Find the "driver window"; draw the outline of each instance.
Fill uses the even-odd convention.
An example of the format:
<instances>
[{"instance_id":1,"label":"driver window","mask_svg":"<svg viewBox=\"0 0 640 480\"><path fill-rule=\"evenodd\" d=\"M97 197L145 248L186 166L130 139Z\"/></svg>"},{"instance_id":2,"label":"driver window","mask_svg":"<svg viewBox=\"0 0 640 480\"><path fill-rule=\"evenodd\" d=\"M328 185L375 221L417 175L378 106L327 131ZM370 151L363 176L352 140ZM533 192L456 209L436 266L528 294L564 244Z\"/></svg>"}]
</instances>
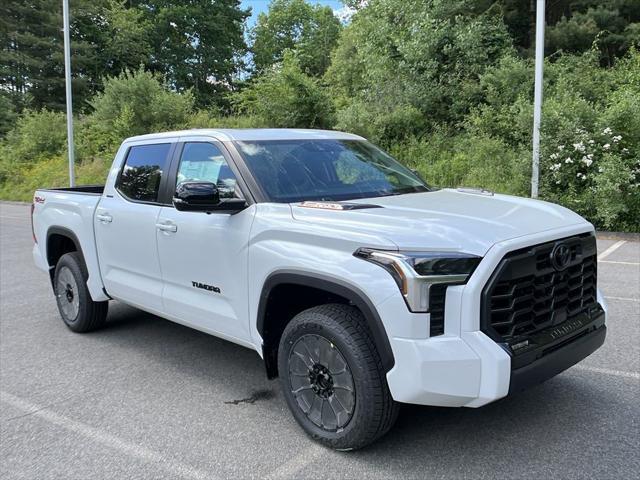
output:
<instances>
[{"instance_id":1,"label":"driver window","mask_svg":"<svg viewBox=\"0 0 640 480\"><path fill-rule=\"evenodd\" d=\"M219 148L213 144L202 142L189 142L184 144L177 175L176 185L186 181L201 181L212 182L218 187L220 198L230 198L239 197L236 193L236 180L235 176L229 167Z\"/></svg>"}]
</instances>

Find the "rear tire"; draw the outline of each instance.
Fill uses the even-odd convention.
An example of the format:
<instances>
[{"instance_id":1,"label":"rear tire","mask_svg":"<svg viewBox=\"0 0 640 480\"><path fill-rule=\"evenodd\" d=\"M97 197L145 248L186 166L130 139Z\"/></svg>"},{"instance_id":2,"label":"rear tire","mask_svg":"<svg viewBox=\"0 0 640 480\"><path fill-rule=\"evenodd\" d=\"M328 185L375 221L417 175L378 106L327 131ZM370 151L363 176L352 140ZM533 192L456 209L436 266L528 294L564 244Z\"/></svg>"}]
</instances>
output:
<instances>
[{"instance_id":1,"label":"rear tire","mask_svg":"<svg viewBox=\"0 0 640 480\"><path fill-rule=\"evenodd\" d=\"M339 450L354 450L366 446L386 433L394 424L400 407L391 397L381 359L362 313L352 306L340 304L328 304L311 308L300 313L287 325L281 338L278 354L279 375L285 399L296 420L311 437L327 446Z\"/></svg>"},{"instance_id":2,"label":"rear tire","mask_svg":"<svg viewBox=\"0 0 640 480\"><path fill-rule=\"evenodd\" d=\"M57 263L54 276L54 292L61 317L68 328L75 332L82 333L96 330L105 324L108 309L108 301L96 302L92 300L86 284L88 277L86 266L82 257L78 252L72 252L63 255Z\"/></svg>"}]
</instances>

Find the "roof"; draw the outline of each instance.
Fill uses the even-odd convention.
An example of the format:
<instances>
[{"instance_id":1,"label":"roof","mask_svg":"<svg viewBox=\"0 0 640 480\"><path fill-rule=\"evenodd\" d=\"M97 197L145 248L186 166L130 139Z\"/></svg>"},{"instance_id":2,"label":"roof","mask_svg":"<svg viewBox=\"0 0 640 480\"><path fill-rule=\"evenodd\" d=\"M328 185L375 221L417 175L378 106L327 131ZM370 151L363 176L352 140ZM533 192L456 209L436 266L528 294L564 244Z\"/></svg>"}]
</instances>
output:
<instances>
[{"instance_id":1,"label":"roof","mask_svg":"<svg viewBox=\"0 0 640 480\"><path fill-rule=\"evenodd\" d=\"M166 138L193 136L203 136L212 137L221 141L247 141L308 139L312 140L327 139L356 140L363 140L361 136L343 132L327 130L301 129L285 129L257 128L255 129L195 129L169 132L155 133L127 138L128 141L150 140Z\"/></svg>"}]
</instances>

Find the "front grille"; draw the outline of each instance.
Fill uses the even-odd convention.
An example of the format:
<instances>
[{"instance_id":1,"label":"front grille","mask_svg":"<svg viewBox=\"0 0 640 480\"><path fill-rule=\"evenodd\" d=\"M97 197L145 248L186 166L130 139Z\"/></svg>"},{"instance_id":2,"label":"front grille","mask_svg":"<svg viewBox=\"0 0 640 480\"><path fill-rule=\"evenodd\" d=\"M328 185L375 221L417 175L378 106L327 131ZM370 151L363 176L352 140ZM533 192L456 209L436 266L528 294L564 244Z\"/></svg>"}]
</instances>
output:
<instances>
[{"instance_id":1,"label":"front grille","mask_svg":"<svg viewBox=\"0 0 640 480\"><path fill-rule=\"evenodd\" d=\"M483 291L482 300L481 321L483 331L499 342L514 343L547 328L554 326L583 313L590 315L598 308L596 296L597 256L595 237L591 234L585 234L529 247L511 252L502 259ZM568 266L560 271L553 264L551 254L557 244L565 244L569 250Z\"/></svg>"}]
</instances>

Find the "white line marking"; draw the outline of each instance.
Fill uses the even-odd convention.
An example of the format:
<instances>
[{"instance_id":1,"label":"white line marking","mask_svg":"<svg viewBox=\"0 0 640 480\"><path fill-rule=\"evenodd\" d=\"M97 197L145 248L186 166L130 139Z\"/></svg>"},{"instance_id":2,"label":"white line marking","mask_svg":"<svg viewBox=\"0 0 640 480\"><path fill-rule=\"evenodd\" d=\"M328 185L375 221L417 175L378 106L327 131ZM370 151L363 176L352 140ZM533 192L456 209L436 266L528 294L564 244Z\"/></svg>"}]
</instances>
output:
<instances>
[{"instance_id":1,"label":"white line marking","mask_svg":"<svg viewBox=\"0 0 640 480\"><path fill-rule=\"evenodd\" d=\"M640 380L640 373L616 370L606 369L602 368L585 366L581 365L577 365L573 367L580 370L589 371L595 373L599 373L616 376L620 377L629 378Z\"/></svg>"},{"instance_id":2,"label":"white line marking","mask_svg":"<svg viewBox=\"0 0 640 480\"><path fill-rule=\"evenodd\" d=\"M17 219L26 220L29 218L27 217L12 216L8 215L0 215L0 218L6 218Z\"/></svg>"},{"instance_id":3,"label":"white line marking","mask_svg":"<svg viewBox=\"0 0 640 480\"><path fill-rule=\"evenodd\" d=\"M632 265L636 266L640 266L640 262L636 262L616 261L610 261L606 260L604 261L599 261L599 263L612 264Z\"/></svg>"},{"instance_id":4,"label":"white line marking","mask_svg":"<svg viewBox=\"0 0 640 480\"><path fill-rule=\"evenodd\" d=\"M620 240L612 245L604 251L599 255L598 256L598 261L599 261L603 260L620 247L627 242L623 240Z\"/></svg>"},{"instance_id":5,"label":"white line marking","mask_svg":"<svg viewBox=\"0 0 640 480\"><path fill-rule=\"evenodd\" d=\"M0 391L0 400L32 416L40 418L50 423L83 436L90 440L146 462L156 464L172 476L188 479L204 480L214 478L211 474L197 470L187 465L165 457L158 453L136 444L122 439L103 431L54 412L46 407L40 406L6 392Z\"/></svg>"},{"instance_id":6,"label":"white line marking","mask_svg":"<svg viewBox=\"0 0 640 480\"><path fill-rule=\"evenodd\" d=\"M605 296L606 299L618 300L625 301L640 302L640 299L625 297L609 296Z\"/></svg>"},{"instance_id":7,"label":"white line marking","mask_svg":"<svg viewBox=\"0 0 640 480\"><path fill-rule=\"evenodd\" d=\"M264 477L267 480L293 478L297 478L299 472L313 462L321 457L325 452L323 448L314 445L308 448L307 448L280 466L272 472Z\"/></svg>"}]
</instances>

